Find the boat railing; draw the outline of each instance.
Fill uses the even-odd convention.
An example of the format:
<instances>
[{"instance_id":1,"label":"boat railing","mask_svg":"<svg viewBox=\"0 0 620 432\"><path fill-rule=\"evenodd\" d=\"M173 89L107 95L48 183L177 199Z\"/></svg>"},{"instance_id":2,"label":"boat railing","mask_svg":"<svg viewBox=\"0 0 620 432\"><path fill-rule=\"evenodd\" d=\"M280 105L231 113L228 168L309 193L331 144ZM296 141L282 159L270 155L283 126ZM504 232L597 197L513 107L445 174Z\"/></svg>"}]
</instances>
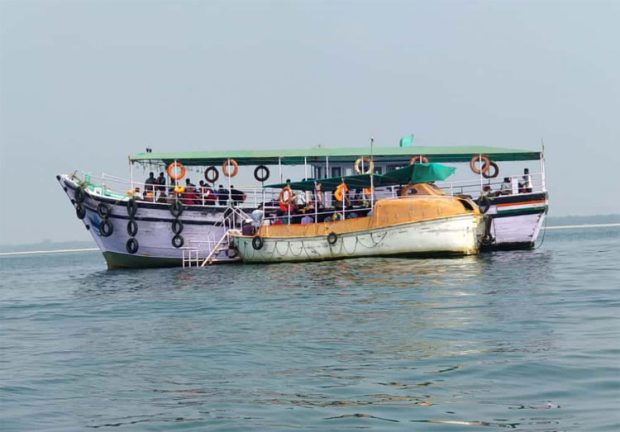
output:
<instances>
[{"instance_id":1,"label":"boat railing","mask_svg":"<svg viewBox=\"0 0 620 432\"><path fill-rule=\"evenodd\" d=\"M508 179L510 185L510 189L504 193L511 194L529 192L545 192L541 173L530 173L531 188L524 190L524 180L522 174L514 175L503 175L492 179L474 180L448 181L438 182L436 185L450 195L469 195L475 198L479 197L484 189L487 188L486 194L503 192L504 179Z\"/></svg>"},{"instance_id":2,"label":"boat railing","mask_svg":"<svg viewBox=\"0 0 620 432\"><path fill-rule=\"evenodd\" d=\"M219 240L210 232L205 239L189 239L187 246L181 247L182 253L182 267L199 267L206 257L200 253L205 251L208 257L217 248Z\"/></svg>"},{"instance_id":3,"label":"boat railing","mask_svg":"<svg viewBox=\"0 0 620 432\"><path fill-rule=\"evenodd\" d=\"M191 186L189 195L174 192L174 184L158 185L147 184L130 180L105 173L98 177L84 171L76 171L71 177L79 183L85 184L89 191L96 195L125 201L131 197L144 201L168 205L176 200L180 200L185 204L222 209L229 208L237 208L254 209L260 206L267 210L278 210L280 189L263 189L259 187L240 187L236 189L239 193L227 190L202 189L202 194L200 187ZM448 195L467 195L478 198L484 188L490 188L490 192L500 193L505 177L513 184L511 191L505 193L520 193L524 191L518 187L523 180L523 174L516 175L503 175L493 179L470 179L466 180L437 182L437 186L444 190ZM374 200L396 197L399 190L398 186L375 188ZM542 173L531 173L532 192L539 192L544 191ZM326 207L331 207L333 203L333 192L322 192L322 200ZM306 201L312 203L314 194L296 191L296 196L306 196ZM351 190L348 195L354 195L355 191Z\"/></svg>"},{"instance_id":4,"label":"boat railing","mask_svg":"<svg viewBox=\"0 0 620 432\"><path fill-rule=\"evenodd\" d=\"M355 206L351 206L344 208L325 208L318 210L308 209L304 212L294 211L287 211L285 212L280 209L274 212L269 213L263 217L260 223L263 225L279 225L304 224L324 222L330 222L367 216L371 213L372 209L368 203L364 203L367 205ZM302 220L307 216L308 220Z\"/></svg>"},{"instance_id":5,"label":"boat railing","mask_svg":"<svg viewBox=\"0 0 620 432\"><path fill-rule=\"evenodd\" d=\"M176 185L168 183L164 185L142 183L104 173L99 177L83 171L76 171L71 177L79 183L85 184L89 191L95 195L114 198L120 200L126 200L132 197L142 201L165 204L169 204L178 199L186 202L191 201L191 205L222 208L233 207L255 208L262 203L277 201L280 190L263 189L259 187L241 187L230 190L226 188L220 190L213 188L192 185L189 189L182 183L177 184L183 188L184 192L176 193L174 189Z\"/></svg>"}]
</instances>

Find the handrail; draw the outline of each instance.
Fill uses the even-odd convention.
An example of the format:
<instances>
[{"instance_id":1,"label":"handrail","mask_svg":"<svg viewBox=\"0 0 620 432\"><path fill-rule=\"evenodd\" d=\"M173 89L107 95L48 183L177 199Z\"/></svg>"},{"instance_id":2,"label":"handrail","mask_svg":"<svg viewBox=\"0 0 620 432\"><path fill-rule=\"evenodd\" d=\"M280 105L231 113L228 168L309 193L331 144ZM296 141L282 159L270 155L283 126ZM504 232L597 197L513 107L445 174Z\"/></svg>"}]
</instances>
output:
<instances>
[{"instance_id":1,"label":"handrail","mask_svg":"<svg viewBox=\"0 0 620 432\"><path fill-rule=\"evenodd\" d=\"M230 233L238 233L238 230L232 229L228 229L221 238L211 250L209 254L205 259L200 266L201 268L206 266L207 264L211 264L216 254L222 250L221 247L226 240L228 243L227 247L230 247Z\"/></svg>"}]
</instances>

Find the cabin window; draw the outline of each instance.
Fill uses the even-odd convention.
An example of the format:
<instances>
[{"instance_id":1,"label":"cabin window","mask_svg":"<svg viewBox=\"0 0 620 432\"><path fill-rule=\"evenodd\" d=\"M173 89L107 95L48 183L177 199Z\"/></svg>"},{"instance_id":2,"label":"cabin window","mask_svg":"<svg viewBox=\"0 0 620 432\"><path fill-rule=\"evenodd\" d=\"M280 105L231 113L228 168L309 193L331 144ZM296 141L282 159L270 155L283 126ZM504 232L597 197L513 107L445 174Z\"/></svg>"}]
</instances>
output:
<instances>
[{"instance_id":1,"label":"cabin window","mask_svg":"<svg viewBox=\"0 0 620 432\"><path fill-rule=\"evenodd\" d=\"M316 179L320 179L323 177L322 172L322 167L315 166L314 169L314 178Z\"/></svg>"},{"instance_id":2,"label":"cabin window","mask_svg":"<svg viewBox=\"0 0 620 432\"><path fill-rule=\"evenodd\" d=\"M376 174L381 175L382 173L382 167L378 166L375 166L374 170L374 174Z\"/></svg>"},{"instance_id":3,"label":"cabin window","mask_svg":"<svg viewBox=\"0 0 620 432\"><path fill-rule=\"evenodd\" d=\"M340 167L331 167L331 177L338 177L342 176L342 168Z\"/></svg>"},{"instance_id":4,"label":"cabin window","mask_svg":"<svg viewBox=\"0 0 620 432\"><path fill-rule=\"evenodd\" d=\"M351 168L347 168L345 171L345 175L347 176L351 176L353 173L353 169Z\"/></svg>"},{"instance_id":5,"label":"cabin window","mask_svg":"<svg viewBox=\"0 0 620 432\"><path fill-rule=\"evenodd\" d=\"M387 165L387 172L395 171L396 170L401 168L401 166L399 165Z\"/></svg>"}]
</instances>

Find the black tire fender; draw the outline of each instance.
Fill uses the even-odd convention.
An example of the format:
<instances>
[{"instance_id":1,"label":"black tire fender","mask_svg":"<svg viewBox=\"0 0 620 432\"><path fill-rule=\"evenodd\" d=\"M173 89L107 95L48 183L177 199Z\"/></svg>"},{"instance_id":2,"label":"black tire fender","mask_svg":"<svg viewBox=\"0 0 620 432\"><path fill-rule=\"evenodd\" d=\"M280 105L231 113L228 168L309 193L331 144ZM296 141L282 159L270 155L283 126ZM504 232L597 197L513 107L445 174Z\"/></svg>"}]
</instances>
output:
<instances>
[{"instance_id":1,"label":"black tire fender","mask_svg":"<svg viewBox=\"0 0 620 432\"><path fill-rule=\"evenodd\" d=\"M481 196L478 200L477 202L480 212L484 214L490 209L491 203L488 197L484 196Z\"/></svg>"},{"instance_id":2,"label":"black tire fender","mask_svg":"<svg viewBox=\"0 0 620 432\"><path fill-rule=\"evenodd\" d=\"M175 200L170 206L170 211L171 213L175 218L180 216L183 213L184 207L181 201Z\"/></svg>"},{"instance_id":3,"label":"black tire fender","mask_svg":"<svg viewBox=\"0 0 620 432\"><path fill-rule=\"evenodd\" d=\"M495 162L491 161L489 163L489 169L485 172L483 172L482 176L487 179L496 178L499 174L499 168L498 166Z\"/></svg>"},{"instance_id":4,"label":"black tire fender","mask_svg":"<svg viewBox=\"0 0 620 432\"><path fill-rule=\"evenodd\" d=\"M98 215L102 218L108 218L111 213L111 209L107 204L103 203L99 203L97 207L97 211Z\"/></svg>"},{"instance_id":5,"label":"black tire fender","mask_svg":"<svg viewBox=\"0 0 620 432\"><path fill-rule=\"evenodd\" d=\"M127 201L126 206L128 215L132 218L136 215L138 207L136 200L132 198Z\"/></svg>"},{"instance_id":6,"label":"black tire fender","mask_svg":"<svg viewBox=\"0 0 620 432\"><path fill-rule=\"evenodd\" d=\"M138 231L138 226L137 222L133 219L130 219L127 224L127 232L130 237L134 237L137 235Z\"/></svg>"},{"instance_id":7,"label":"black tire fender","mask_svg":"<svg viewBox=\"0 0 620 432\"><path fill-rule=\"evenodd\" d=\"M114 228L112 224L107 218L103 218L99 226L99 233L104 237L108 237L113 234Z\"/></svg>"},{"instance_id":8,"label":"black tire fender","mask_svg":"<svg viewBox=\"0 0 620 432\"><path fill-rule=\"evenodd\" d=\"M127 252L131 254L135 254L138 250L139 248L139 244L137 240L133 237L132 237L127 240L126 244L126 248Z\"/></svg>"},{"instance_id":9,"label":"black tire fender","mask_svg":"<svg viewBox=\"0 0 620 432\"><path fill-rule=\"evenodd\" d=\"M330 232L327 236L327 241L330 245L334 245L337 242L338 238L337 234L333 232Z\"/></svg>"},{"instance_id":10,"label":"black tire fender","mask_svg":"<svg viewBox=\"0 0 620 432\"><path fill-rule=\"evenodd\" d=\"M259 236L254 236L252 240L252 246L254 250L261 250L264 245L264 240Z\"/></svg>"},{"instance_id":11,"label":"black tire fender","mask_svg":"<svg viewBox=\"0 0 620 432\"><path fill-rule=\"evenodd\" d=\"M76 211L76 215L78 219L82 220L85 218L86 214L86 210L82 203L76 203L75 207Z\"/></svg>"},{"instance_id":12,"label":"black tire fender","mask_svg":"<svg viewBox=\"0 0 620 432\"><path fill-rule=\"evenodd\" d=\"M219 176L219 172L215 166L210 166L205 170L204 175L205 179L210 183L214 183L218 180Z\"/></svg>"},{"instance_id":13,"label":"black tire fender","mask_svg":"<svg viewBox=\"0 0 620 432\"><path fill-rule=\"evenodd\" d=\"M84 189L80 187L78 187L75 191L74 195L74 199L76 202L81 204L82 203L85 201L86 195Z\"/></svg>"},{"instance_id":14,"label":"black tire fender","mask_svg":"<svg viewBox=\"0 0 620 432\"><path fill-rule=\"evenodd\" d=\"M172 239L172 244L175 248L179 248L183 246L184 244L184 237L179 234L175 234L175 235Z\"/></svg>"},{"instance_id":15,"label":"black tire fender","mask_svg":"<svg viewBox=\"0 0 620 432\"><path fill-rule=\"evenodd\" d=\"M182 222L177 218L172 223L172 232L176 235L181 234L183 231L184 226Z\"/></svg>"},{"instance_id":16,"label":"black tire fender","mask_svg":"<svg viewBox=\"0 0 620 432\"><path fill-rule=\"evenodd\" d=\"M254 176L257 181L262 182L266 181L269 177L270 175L270 171L268 167L264 165L260 165L255 168L254 172Z\"/></svg>"}]
</instances>

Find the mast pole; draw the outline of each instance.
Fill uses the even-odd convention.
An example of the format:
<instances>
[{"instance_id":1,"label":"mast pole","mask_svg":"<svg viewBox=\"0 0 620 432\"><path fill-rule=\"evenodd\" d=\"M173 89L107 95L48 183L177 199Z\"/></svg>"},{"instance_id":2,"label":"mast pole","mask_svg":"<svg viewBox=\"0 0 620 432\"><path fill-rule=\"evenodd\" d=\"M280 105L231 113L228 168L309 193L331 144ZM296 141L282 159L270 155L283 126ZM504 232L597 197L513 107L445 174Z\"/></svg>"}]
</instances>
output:
<instances>
[{"instance_id":1,"label":"mast pole","mask_svg":"<svg viewBox=\"0 0 620 432\"><path fill-rule=\"evenodd\" d=\"M542 147L540 159L541 169L541 181L542 191L546 193L546 184L544 156L544 142L542 138L541 139L541 147Z\"/></svg>"},{"instance_id":2,"label":"mast pole","mask_svg":"<svg viewBox=\"0 0 620 432\"><path fill-rule=\"evenodd\" d=\"M129 154L128 159L129 163L130 179L130 186L131 196L133 197L134 188L133 183L133 164L131 160L131 156Z\"/></svg>"},{"instance_id":3,"label":"mast pole","mask_svg":"<svg viewBox=\"0 0 620 432\"><path fill-rule=\"evenodd\" d=\"M317 181L315 178L314 185L314 207L315 219L315 223L318 223L318 203L319 203L317 187Z\"/></svg>"},{"instance_id":4,"label":"mast pole","mask_svg":"<svg viewBox=\"0 0 620 432\"><path fill-rule=\"evenodd\" d=\"M228 183L228 192L229 206L232 206L232 200L231 181L231 176L229 175L227 175ZM230 169L230 159L227 159L227 166L226 168L227 174L230 174L229 167Z\"/></svg>"},{"instance_id":5,"label":"mast pole","mask_svg":"<svg viewBox=\"0 0 620 432\"><path fill-rule=\"evenodd\" d=\"M480 169L479 179L480 177L480 195L482 194L483 186L483 179L482 166ZM482 162L482 154L479 154L479 160L481 164Z\"/></svg>"},{"instance_id":6,"label":"mast pole","mask_svg":"<svg viewBox=\"0 0 620 432\"><path fill-rule=\"evenodd\" d=\"M324 178L328 178L330 177L329 172L329 156L326 156L325 159L326 163L325 174Z\"/></svg>"},{"instance_id":7,"label":"mast pole","mask_svg":"<svg viewBox=\"0 0 620 432\"><path fill-rule=\"evenodd\" d=\"M371 211L374 207L374 170L373 151L374 137L371 137L370 144L370 167L372 168L370 174L370 192L371 198L370 196Z\"/></svg>"},{"instance_id":8,"label":"mast pole","mask_svg":"<svg viewBox=\"0 0 620 432\"><path fill-rule=\"evenodd\" d=\"M279 171L280 183L282 183L283 179L282 170L281 161L281 157L278 157L278 167Z\"/></svg>"}]
</instances>

